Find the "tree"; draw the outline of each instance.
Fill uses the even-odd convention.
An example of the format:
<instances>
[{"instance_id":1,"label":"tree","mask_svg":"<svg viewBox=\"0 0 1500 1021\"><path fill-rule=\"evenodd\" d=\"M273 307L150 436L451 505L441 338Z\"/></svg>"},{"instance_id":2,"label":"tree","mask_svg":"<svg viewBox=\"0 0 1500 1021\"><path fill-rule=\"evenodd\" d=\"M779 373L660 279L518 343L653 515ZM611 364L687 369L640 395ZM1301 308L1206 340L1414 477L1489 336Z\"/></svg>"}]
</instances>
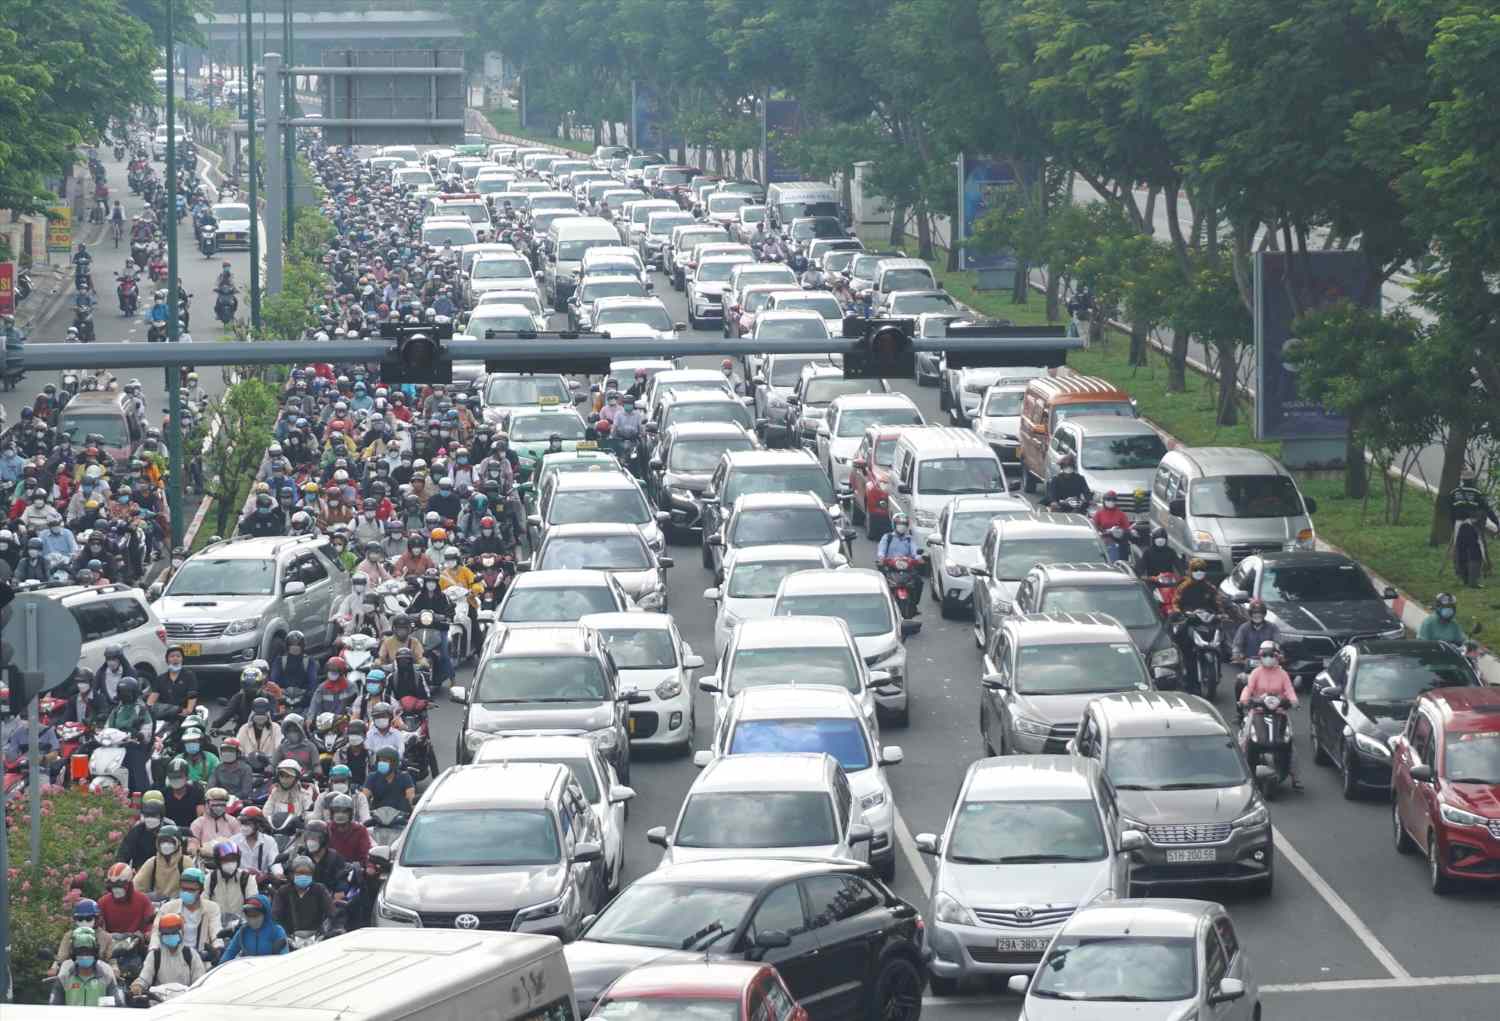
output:
<instances>
[{"instance_id":1,"label":"tree","mask_svg":"<svg viewBox=\"0 0 1500 1021\"><path fill-rule=\"evenodd\" d=\"M211 439L204 453L205 497L215 500L216 534L224 535L241 511L240 503L257 473L266 450L274 439L273 429L278 409L277 387L258 379L245 379L228 388L221 397L210 399L204 418L211 423Z\"/></svg>"}]
</instances>

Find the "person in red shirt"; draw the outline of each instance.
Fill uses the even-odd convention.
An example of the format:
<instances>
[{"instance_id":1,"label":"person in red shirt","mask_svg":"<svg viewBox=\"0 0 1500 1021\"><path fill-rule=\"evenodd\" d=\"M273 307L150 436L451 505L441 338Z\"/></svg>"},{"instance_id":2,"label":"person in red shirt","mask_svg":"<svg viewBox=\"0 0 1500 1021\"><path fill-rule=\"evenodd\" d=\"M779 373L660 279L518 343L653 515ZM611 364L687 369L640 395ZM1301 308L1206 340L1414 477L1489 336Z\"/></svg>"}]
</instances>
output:
<instances>
[{"instance_id":1,"label":"person in red shirt","mask_svg":"<svg viewBox=\"0 0 1500 1021\"><path fill-rule=\"evenodd\" d=\"M367 864L372 841L367 827L353 821L354 799L349 794L337 794L332 798L329 808L330 819L328 829L330 847L347 861Z\"/></svg>"},{"instance_id":2,"label":"person in red shirt","mask_svg":"<svg viewBox=\"0 0 1500 1021\"><path fill-rule=\"evenodd\" d=\"M121 862L111 866L107 874L105 895L98 902L101 921L104 930L114 935L129 933L150 933L156 909L149 897L134 886L134 871L129 864Z\"/></svg>"},{"instance_id":3,"label":"person in red shirt","mask_svg":"<svg viewBox=\"0 0 1500 1021\"><path fill-rule=\"evenodd\" d=\"M1131 526L1128 516L1118 508L1117 494L1112 489L1103 496L1102 506L1094 513L1093 522L1097 530L1103 538L1112 561L1128 560L1130 556L1130 548L1128 536ZM1120 534L1116 536L1110 534L1111 530L1116 528L1120 529Z\"/></svg>"},{"instance_id":4,"label":"person in red shirt","mask_svg":"<svg viewBox=\"0 0 1500 1021\"><path fill-rule=\"evenodd\" d=\"M1261 643L1258 652L1259 663L1251 673L1239 697L1239 704L1244 707L1261 696L1274 695L1294 708L1300 703L1292 680L1280 663L1280 650L1275 642L1268 640ZM1301 790L1301 783L1296 771L1295 756L1292 756L1288 766L1293 789Z\"/></svg>"}]
</instances>

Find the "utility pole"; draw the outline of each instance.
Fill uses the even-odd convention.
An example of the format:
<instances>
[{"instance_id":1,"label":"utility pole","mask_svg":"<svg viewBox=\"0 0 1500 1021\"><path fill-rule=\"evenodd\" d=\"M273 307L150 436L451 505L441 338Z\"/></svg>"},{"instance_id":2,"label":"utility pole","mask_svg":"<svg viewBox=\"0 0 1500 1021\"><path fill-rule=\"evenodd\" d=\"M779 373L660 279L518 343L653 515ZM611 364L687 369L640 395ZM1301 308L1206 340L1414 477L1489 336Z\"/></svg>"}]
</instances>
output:
<instances>
[{"instance_id":1,"label":"utility pole","mask_svg":"<svg viewBox=\"0 0 1500 1021\"><path fill-rule=\"evenodd\" d=\"M295 206L295 128L287 125L283 141L285 185L285 215L284 240L289 247L292 242L294 234ZM283 0L283 49L284 59L289 66L295 67L297 63L293 51L293 33L292 0ZM291 77L283 84L283 122L292 120L295 101L295 77Z\"/></svg>"},{"instance_id":2,"label":"utility pole","mask_svg":"<svg viewBox=\"0 0 1500 1021\"><path fill-rule=\"evenodd\" d=\"M252 0L245 0L245 15L247 30L246 77L246 114L248 157L248 195L250 211L249 227L251 336L259 339L261 327L261 311L259 257L259 218L256 145Z\"/></svg>"},{"instance_id":3,"label":"utility pole","mask_svg":"<svg viewBox=\"0 0 1500 1021\"><path fill-rule=\"evenodd\" d=\"M166 236L168 261L167 338L169 343L176 344L180 338L177 198L178 200L175 131L175 0L166 0L166 109L167 131L166 164L167 210L164 226ZM182 502L183 454L181 424L183 410L180 392L180 365L172 364L164 367L165 389L169 399L168 443L169 447L169 466L167 485L171 531L169 549L179 544L184 533Z\"/></svg>"}]
</instances>

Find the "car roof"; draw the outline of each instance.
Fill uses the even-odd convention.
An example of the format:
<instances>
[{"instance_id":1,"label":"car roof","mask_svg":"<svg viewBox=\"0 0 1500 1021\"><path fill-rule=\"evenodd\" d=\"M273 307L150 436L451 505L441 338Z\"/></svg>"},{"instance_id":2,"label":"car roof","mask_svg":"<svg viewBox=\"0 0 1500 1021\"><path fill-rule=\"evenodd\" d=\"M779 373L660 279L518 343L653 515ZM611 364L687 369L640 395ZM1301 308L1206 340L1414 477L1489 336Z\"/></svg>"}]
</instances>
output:
<instances>
[{"instance_id":1,"label":"car roof","mask_svg":"<svg viewBox=\"0 0 1500 1021\"><path fill-rule=\"evenodd\" d=\"M1211 704L1197 696L1179 692L1140 691L1115 693L1094 699L1090 704L1107 721L1111 737L1154 736L1166 731L1191 735L1228 734L1229 728Z\"/></svg>"},{"instance_id":2,"label":"car roof","mask_svg":"<svg viewBox=\"0 0 1500 1021\"><path fill-rule=\"evenodd\" d=\"M878 571L862 568L825 568L794 572L783 578L780 584L779 595L850 594L884 593L886 589L885 579Z\"/></svg>"},{"instance_id":3,"label":"car roof","mask_svg":"<svg viewBox=\"0 0 1500 1021\"><path fill-rule=\"evenodd\" d=\"M1268 566L1358 566L1356 561L1341 552L1321 550L1305 550L1279 551L1263 552L1257 555L1262 564Z\"/></svg>"},{"instance_id":4,"label":"car roof","mask_svg":"<svg viewBox=\"0 0 1500 1021\"><path fill-rule=\"evenodd\" d=\"M825 752L812 753L758 753L721 756L713 760L697 777L689 793L711 791L826 790L831 759Z\"/></svg>"},{"instance_id":5,"label":"car roof","mask_svg":"<svg viewBox=\"0 0 1500 1021\"><path fill-rule=\"evenodd\" d=\"M672 405L687 404L716 403L720 404L727 403L735 404L743 407L742 400L726 391L706 390L691 390L672 393L664 396L664 400Z\"/></svg>"},{"instance_id":6,"label":"car roof","mask_svg":"<svg viewBox=\"0 0 1500 1021\"><path fill-rule=\"evenodd\" d=\"M639 483L622 469L618 472L587 472L569 473L560 476L555 484L558 491L567 490L632 489L639 490Z\"/></svg>"},{"instance_id":7,"label":"car roof","mask_svg":"<svg viewBox=\"0 0 1500 1021\"><path fill-rule=\"evenodd\" d=\"M1144 419L1105 415L1086 415L1066 418L1067 425L1078 430L1083 435L1095 434L1110 435L1157 435L1156 430Z\"/></svg>"},{"instance_id":8,"label":"car roof","mask_svg":"<svg viewBox=\"0 0 1500 1021\"><path fill-rule=\"evenodd\" d=\"M1006 541L1028 538L1074 536L1079 534L1096 535L1097 531L1083 515L1035 510L1030 518L997 519L989 527L1003 529L1003 537Z\"/></svg>"},{"instance_id":9,"label":"car roof","mask_svg":"<svg viewBox=\"0 0 1500 1021\"><path fill-rule=\"evenodd\" d=\"M847 627L840 618L819 616L797 616L792 617L758 618L744 621L736 630L739 649L777 648L792 645L822 648L835 647L847 647Z\"/></svg>"},{"instance_id":10,"label":"car roof","mask_svg":"<svg viewBox=\"0 0 1500 1021\"><path fill-rule=\"evenodd\" d=\"M771 298L785 299L804 298L812 295L833 298L832 292L822 289L793 289L774 284L769 285L751 285L755 286L766 286L775 288L772 292ZM797 311L808 311L806 310L793 310Z\"/></svg>"},{"instance_id":11,"label":"car roof","mask_svg":"<svg viewBox=\"0 0 1500 1021\"><path fill-rule=\"evenodd\" d=\"M823 316L815 309L800 308L794 309L777 308L764 310L758 315L756 322L757 328L761 323L785 320L814 319L821 323L825 321ZM810 352L809 355L825 360L829 354L820 352ZM802 357L800 354L793 357Z\"/></svg>"},{"instance_id":12,"label":"car roof","mask_svg":"<svg viewBox=\"0 0 1500 1021\"><path fill-rule=\"evenodd\" d=\"M575 623L503 623L489 644L492 657L498 655L533 655L542 654L575 655L590 651L592 644L589 632ZM574 573L563 571L537 571L524 576L533 577L540 575Z\"/></svg>"},{"instance_id":13,"label":"car roof","mask_svg":"<svg viewBox=\"0 0 1500 1021\"><path fill-rule=\"evenodd\" d=\"M824 510L825 506L821 499L808 492L775 492L748 494L740 497L735 504L737 511L753 511L804 506Z\"/></svg>"},{"instance_id":14,"label":"car roof","mask_svg":"<svg viewBox=\"0 0 1500 1021\"><path fill-rule=\"evenodd\" d=\"M771 966L762 963L745 961L718 961L703 960L685 963L654 963L634 968L617 979L604 994L608 998L651 998L653 994L665 997L740 1000L745 991L759 974Z\"/></svg>"},{"instance_id":15,"label":"car roof","mask_svg":"<svg viewBox=\"0 0 1500 1021\"><path fill-rule=\"evenodd\" d=\"M528 572L517 575L510 584L509 591L532 588L599 587L608 587L608 575L605 571L586 569L548 569Z\"/></svg>"},{"instance_id":16,"label":"car roof","mask_svg":"<svg viewBox=\"0 0 1500 1021\"><path fill-rule=\"evenodd\" d=\"M971 801L1009 801L1014 800L1037 801L1090 799L1099 768L1097 761L1077 756L1045 755L1013 755L980 759L969 766L964 799Z\"/></svg>"},{"instance_id":17,"label":"car roof","mask_svg":"<svg viewBox=\"0 0 1500 1021\"><path fill-rule=\"evenodd\" d=\"M540 762L507 763L498 762L456 766L444 771L424 798L419 810L438 810L490 808L533 808L547 803L553 791L562 786L571 775L568 767L558 763Z\"/></svg>"},{"instance_id":18,"label":"car roof","mask_svg":"<svg viewBox=\"0 0 1500 1021\"><path fill-rule=\"evenodd\" d=\"M699 269L714 265L736 265L754 263L754 257L748 253L742 254L718 254L710 256L699 263Z\"/></svg>"},{"instance_id":19,"label":"car roof","mask_svg":"<svg viewBox=\"0 0 1500 1021\"><path fill-rule=\"evenodd\" d=\"M810 452L803 450L780 449L782 450L760 450L728 452L727 456L731 459L731 467L738 468L780 467L792 464L817 464Z\"/></svg>"},{"instance_id":20,"label":"car roof","mask_svg":"<svg viewBox=\"0 0 1500 1021\"><path fill-rule=\"evenodd\" d=\"M596 284L604 284L625 283L639 285L640 281L639 276L624 274L592 274L580 280L580 287ZM640 301L642 298L636 297L635 300ZM616 296L620 297L633 297L631 296Z\"/></svg>"},{"instance_id":21,"label":"car roof","mask_svg":"<svg viewBox=\"0 0 1500 1021\"><path fill-rule=\"evenodd\" d=\"M598 748L587 735L500 733L489 737L481 743L475 754L475 763L487 763L510 760L524 762L536 761L549 762L562 758L590 757Z\"/></svg>"},{"instance_id":22,"label":"car roof","mask_svg":"<svg viewBox=\"0 0 1500 1021\"><path fill-rule=\"evenodd\" d=\"M591 536L627 536L641 537L640 529L635 525L626 523L600 522L585 522L581 523L557 524L549 527L542 541L544 545L554 538L573 538ZM590 474L585 472L568 474Z\"/></svg>"},{"instance_id":23,"label":"car roof","mask_svg":"<svg viewBox=\"0 0 1500 1021\"><path fill-rule=\"evenodd\" d=\"M769 544L765 545L747 547L736 552L733 563L735 567L748 563L764 563L787 562L804 560L822 563L825 558L820 547L801 544Z\"/></svg>"},{"instance_id":24,"label":"car roof","mask_svg":"<svg viewBox=\"0 0 1500 1021\"><path fill-rule=\"evenodd\" d=\"M837 685L780 685L746 688L737 693L733 700L737 708L733 711L738 721L798 718L848 718L863 720L863 714L848 690Z\"/></svg>"},{"instance_id":25,"label":"car roof","mask_svg":"<svg viewBox=\"0 0 1500 1021\"><path fill-rule=\"evenodd\" d=\"M1275 459L1256 449L1224 446L1190 447L1183 446L1175 449L1172 453L1185 460L1202 476L1214 476L1234 474L1259 474L1274 473L1282 475L1288 474Z\"/></svg>"},{"instance_id":26,"label":"car roof","mask_svg":"<svg viewBox=\"0 0 1500 1021\"><path fill-rule=\"evenodd\" d=\"M910 445L916 452L926 455L943 452L972 453L979 449L993 456L989 444L971 429L940 425L911 426L901 437L901 442Z\"/></svg>"},{"instance_id":27,"label":"car roof","mask_svg":"<svg viewBox=\"0 0 1500 1021\"><path fill-rule=\"evenodd\" d=\"M677 382L702 382L706 381L725 382L722 372L713 370L701 369L671 369L659 373L652 377L652 382L656 387Z\"/></svg>"},{"instance_id":28,"label":"car roof","mask_svg":"<svg viewBox=\"0 0 1500 1021\"><path fill-rule=\"evenodd\" d=\"M1500 732L1500 687L1471 687L1452 687L1437 689L1423 693L1420 698L1435 706L1446 730L1469 732Z\"/></svg>"},{"instance_id":29,"label":"car roof","mask_svg":"<svg viewBox=\"0 0 1500 1021\"><path fill-rule=\"evenodd\" d=\"M960 513L990 511L1005 511L1019 509L1024 509L1030 512L1035 508L1020 495L995 493L996 494L966 494L955 497L950 503L950 516Z\"/></svg>"},{"instance_id":30,"label":"car roof","mask_svg":"<svg viewBox=\"0 0 1500 1021\"><path fill-rule=\"evenodd\" d=\"M1077 563L1049 563L1036 565L1032 570L1045 574L1054 587L1077 587L1085 585L1100 587L1123 587L1140 585L1140 581L1126 562L1109 563L1100 561Z\"/></svg>"},{"instance_id":31,"label":"car roof","mask_svg":"<svg viewBox=\"0 0 1500 1021\"><path fill-rule=\"evenodd\" d=\"M210 559L261 559L279 556L299 548L318 549L327 542L322 536L274 536L270 537L234 537L204 548L194 557L210 553Z\"/></svg>"},{"instance_id":32,"label":"car roof","mask_svg":"<svg viewBox=\"0 0 1500 1021\"><path fill-rule=\"evenodd\" d=\"M714 439L737 438L749 435L745 428L734 423L718 422L691 422L670 425L666 433L676 439Z\"/></svg>"},{"instance_id":33,"label":"car roof","mask_svg":"<svg viewBox=\"0 0 1500 1021\"><path fill-rule=\"evenodd\" d=\"M758 889L770 883L811 875L863 871L868 867L853 861L787 857L783 858L719 858L690 862L677 862L662 866L636 880L638 884L667 884L723 888Z\"/></svg>"},{"instance_id":34,"label":"car roof","mask_svg":"<svg viewBox=\"0 0 1500 1021\"><path fill-rule=\"evenodd\" d=\"M1157 898L1142 898L1105 902L1095 902L1078 909L1063 926L1062 932L1069 936L1086 936L1195 937L1202 919L1224 910L1219 904L1200 900Z\"/></svg>"},{"instance_id":35,"label":"car roof","mask_svg":"<svg viewBox=\"0 0 1500 1021\"><path fill-rule=\"evenodd\" d=\"M1096 643L1130 643L1131 639L1127 630L1114 617L1107 614L1088 612L1039 612L1013 615L1004 619L1002 626L1014 633L1017 643L1032 645Z\"/></svg>"},{"instance_id":36,"label":"car roof","mask_svg":"<svg viewBox=\"0 0 1500 1021\"><path fill-rule=\"evenodd\" d=\"M666 613L614 612L589 614L580 618L579 625L586 627L604 630L616 629L669 631L673 625L673 618Z\"/></svg>"},{"instance_id":37,"label":"car roof","mask_svg":"<svg viewBox=\"0 0 1500 1021\"><path fill-rule=\"evenodd\" d=\"M835 407L842 409L896 408L917 410L915 404L908 395L897 393L865 392L865 393L840 395L831 402L830 408Z\"/></svg>"}]
</instances>

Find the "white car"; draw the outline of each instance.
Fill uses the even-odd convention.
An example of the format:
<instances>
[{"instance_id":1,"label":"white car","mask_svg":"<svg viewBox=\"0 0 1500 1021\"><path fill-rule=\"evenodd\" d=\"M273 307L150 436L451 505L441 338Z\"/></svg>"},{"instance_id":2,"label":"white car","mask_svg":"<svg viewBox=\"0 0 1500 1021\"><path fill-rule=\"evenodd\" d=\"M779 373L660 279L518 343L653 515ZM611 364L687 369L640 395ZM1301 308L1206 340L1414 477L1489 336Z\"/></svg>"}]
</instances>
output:
<instances>
[{"instance_id":1,"label":"white car","mask_svg":"<svg viewBox=\"0 0 1500 1021\"><path fill-rule=\"evenodd\" d=\"M479 306L469 315L461 330L462 335L484 340L488 331L509 332L539 331L547 328L546 319L535 315L522 305L497 303Z\"/></svg>"},{"instance_id":2,"label":"white car","mask_svg":"<svg viewBox=\"0 0 1500 1021\"><path fill-rule=\"evenodd\" d=\"M250 242L251 216L248 204L237 202L217 203L211 208L215 223L215 247L220 250L232 247L242 247L248 250Z\"/></svg>"},{"instance_id":3,"label":"white car","mask_svg":"<svg viewBox=\"0 0 1500 1021\"><path fill-rule=\"evenodd\" d=\"M694 700L691 672L704 666L704 662L682 638L670 614L626 613L588 615L579 624L594 629L616 664L621 691L635 690L649 696L650 701L632 705L627 723L632 746L670 746L685 753L691 749L695 725Z\"/></svg>"},{"instance_id":4,"label":"white car","mask_svg":"<svg viewBox=\"0 0 1500 1021\"><path fill-rule=\"evenodd\" d=\"M485 739L474 754L474 763L520 762L540 762L561 764L569 767L600 823L609 893L614 893L619 888L625 866L626 804L637 795L633 788L620 784L614 769L601 754L595 741L584 735L554 734L500 734Z\"/></svg>"},{"instance_id":5,"label":"white car","mask_svg":"<svg viewBox=\"0 0 1500 1021\"><path fill-rule=\"evenodd\" d=\"M846 565L853 532L831 513L820 497L810 492L747 493L737 499L722 529L705 537L711 566L717 578L730 558L747 547L789 544L818 545L835 566Z\"/></svg>"},{"instance_id":6,"label":"white car","mask_svg":"<svg viewBox=\"0 0 1500 1021\"><path fill-rule=\"evenodd\" d=\"M466 283L467 298L472 305L485 290L502 289L535 289L535 278L529 260L517 253L484 255L475 260Z\"/></svg>"},{"instance_id":7,"label":"white car","mask_svg":"<svg viewBox=\"0 0 1500 1021\"><path fill-rule=\"evenodd\" d=\"M572 329L591 330L593 326L596 300L609 298L630 298L642 301L647 300L647 291L637 275L606 275L592 274L576 284L573 294L565 301Z\"/></svg>"},{"instance_id":8,"label":"white car","mask_svg":"<svg viewBox=\"0 0 1500 1021\"><path fill-rule=\"evenodd\" d=\"M738 265L755 263L754 257L747 255L727 255L707 258L694 269L692 276L685 282L689 324L696 329L710 321L723 319L723 296L728 283L731 270Z\"/></svg>"},{"instance_id":9,"label":"white car","mask_svg":"<svg viewBox=\"0 0 1500 1021\"><path fill-rule=\"evenodd\" d=\"M551 526L570 524L615 524L632 526L639 530L654 555L665 553L665 540L660 527L669 520L669 515L652 507L639 481L623 470L613 471L564 473L551 476L538 496L536 512L528 517L528 526L534 531L534 540L539 542Z\"/></svg>"},{"instance_id":10,"label":"white car","mask_svg":"<svg viewBox=\"0 0 1500 1021\"><path fill-rule=\"evenodd\" d=\"M482 291L475 305L475 312L488 305L499 304L518 304L524 306L535 317L545 324L548 315L535 288L505 288Z\"/></svg>"},{"instance_id":11,"label":"white car","mask_svg":"<svg viewBox=\"0 0 1500 1021\"><path fill-rule=\"evenodd\" d=\"M725 560L724 579L721 585L703 590L704 599L716 605L714 632L716 662L723 655L735 628L745 621L769 617L782 579L797 571L819 569L833 566L825 550L818 546L786 544L751 547L739 551Z\"/></svg>"},{"instance_id":12,"label":"white car","mask_svg":"<svg viewBox=\"0 0 1500 1021\"><path fill-rule=\"evenodd\" d=\"M61 603L78 621L83 638L77 666L92 672L104 664L106 650L113 646L120 646L126 662L146 687L165 670L166 631L144 597L142 590L121 584L112 584L98 587L69 585L40 590L48 597Z\"/></svg>"},{"instance_id":13,"label":"white car","mask_svg":"<svg viewBox=\"0 0 1500 1021\"><path fill-rule=\"evenodd\" d=\"M441 249L447 246L457 248L478 243L480 239L476 230L466 216L456 217L430 217L423 220L420 233L421 245Z\"/></svg>"},{"instance_id":14,"label":"white car","mask_svg":"<svg viewBox=\"0 0 1500 1021\"><path fill-rule=\"evenodd\" d=\"M617 581L604 571L586 570L548 570L522 573L513 580L497 610L496 621L500 623L572 623L589 614L627 611L632 608L631 602Z\"/></svg>"},{"instance_id":15,"label":"white car","mask_svg":"<svg viewBox=\"0 0 1500 1021\"><path fill-rule=\"evenodd\" d=\"M831 291L823 290L798 290L777 290L772 292L766 304L766 311L814 310L825 319L831 331L841 330L843 310L838 301Z\"/></svg>"},{"instance_id":16,"label":"white car","mask_svg":"<svg viewBox=\"0 0 1500 1021\"><path fill-rule=\"evenodd\" d=\"M816 448L819 461L837 487L848 482L854 456L861 444L865 428L874 425L926 425L923 416L909 397L903 394L848 394L835 398L828 406L826 413L816 432Z\"/></svg>"},{"instance_id":17,"label":"white car","mask_svg":"<svg viewBox=\"0 0 1500 1021\"><path fill-rule=\"evenodd\" d=\"M968 494L955 497L940 513L935 529L928 537L926 550L931 570L932 583L929 587L931 598L940 604L945 618L972 607L974 580L970 570L983 564L980 549L992 521L997 519L1026 518L1033 516L1035 508L1020 495L998 494Z\"/></svg>"},{"instance_id":18,"label":"white car","mask_svg":"<svg viewBox=\"0 0 1500 1021\"><path fill-rule=\"evenodd\" d=\"M881 746L878 735L867 724L855 699L842 688L807 685L794 687L754 688L743 691L733 700L724 726L716 730L714 746L695 755L695 763L702 765L719 757L763 753L829 753L843 768L855 798L874 832L869 858L887 881L893 878L895 869L894 796L881 767L902 763L904 750L894 745Z\"/></svg>"},{"instance_id":19,"label":"white car","mask_svg":"<svg viewBox=\"0 0 1500 1021\"><path fill-rule=\"evenodd\" d=\"M966 426L979 415L981 401L988 389L993 386L1011 384L1025 385L1030 379L1046 375L1050 371L1042 367L970 367L950 370L945 367L946 376L944 382L947 388L947 412L956 425Z\"/></svg>"},{"instance_id":20,"label":"white car","mask_svg":"<svg viewBox=\"0 0 1500 1021\"><path fill-rule=\"evenodd\" d=\"M1020 434L1020 413L1026 390L1026 383L1004 383L990 386L985 390L973 421L974 431L988 443L1004 464L1019 464L1021 459Z\"/></svg>"}]
</instances>

